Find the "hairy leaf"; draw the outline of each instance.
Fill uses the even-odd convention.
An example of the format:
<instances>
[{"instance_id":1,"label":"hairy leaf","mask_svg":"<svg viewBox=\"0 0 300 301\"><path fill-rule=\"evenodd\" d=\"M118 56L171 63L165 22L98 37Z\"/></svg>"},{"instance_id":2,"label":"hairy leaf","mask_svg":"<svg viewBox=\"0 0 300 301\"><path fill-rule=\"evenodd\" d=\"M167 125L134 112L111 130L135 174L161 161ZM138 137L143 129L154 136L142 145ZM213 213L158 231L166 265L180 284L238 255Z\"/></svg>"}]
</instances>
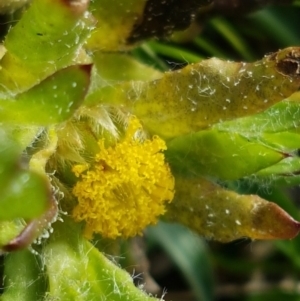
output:
<instances>
[{"instance_id":1,"label":"hairy leaf","mask_svg":"<svg viewBox=\"0 0 300 301\"><path fill-rule=\"evenodd\" d=\"M225 189L204 179L184 179L176 178L176 193L175 198L169 206L167 216L168 220L172 221L179 222L193 229L198 233L209 239L213 239L224 242L228 242L239 238L246 237L253 239L290 239L297 235L300 229L300 223L296 221L291 217L282 209L274 203L265 200L255 195L240 195L234 192Z\"/></svg>"},{"instance_id":2,"label":"hairy leaf","mask_svg":"<svg viewBox=\"0 0 300 301\"><path fill-rule=\"evenodd\" d=\"M300 73L299 69L300 53L300 48L295 47L285 49L265 57L261 60L254 63L239 63L223 61L215 58L203 61L197 64L192 64L180 70L166 73L162 78L149 82L135 81L125 82L118 85L104 87L90 95L88 101L93 102L97 100L103 103L122 106L142 120L147 129L166 138L171 138L206 128L223 121L258 113L266 109L297 91L300 85Z\"/></svg>"},{"instance_id":3,"label":"hairy leaf","mask_svg":"<svg viewBox=\"0 0 300 301\"><path fill-rule=\"evenodd\" d=\"M209 176L224 180L235 180L251 174L276 163L284 159L286 155L271 148L266 146L259 142L250 141L238 134L229 132L221 132L214 129L210 129L187 135L180 136L171 140L168 144L168 148L166 152L166 156L175 173L196 176Z\"/></svg>"},{"instance_id":4,"label":"hairy leaf","mask_svg":"<svg viewBox=\"0 0 300 301\"><path fill-rule=\"evenodd\" d=\"M225 131L236 132L248 138L252 138L256 139L268 133L275 133L290 130L297 129L300 125L300 92L296 92L289 97L283 101L278 103L261 113L246 117L240 118L233 120L216 124L212 127L221 131Z\"/></svg>"},{"instance_id":5,"label":"hairy leaf","mask_svg":"<svg viewBox=\"0 0 300 301\"><path fill-rule=\"evenodd\" d=\"M24 250L22 251L8 254L5 258L5 267L4 271L5 275L4 286L4 292L1 296L1 301L40 301L44 300L44 296L46 289L46 279L41 268L43 264L40 260L39 256L34 255L33 253L28 250Z\"/></svg>"},{"instance_id":6,"label":"hairy leaf","mask_svg":"<svg viewBox=\"0 0 300 301\"><path fill-rule=\"evenodd\" d=\"M128 273L109 260L90 243L82 237L80 228L67 218L65 218L65 224L58 224L44 251L45 261L49 282L49 291L45 300L49 301L54 299L67 301L80 300L85 301L96 300L100 300L125 301L130 300L153 301L158 300L147 295L134 286L133 280Z\"/></svg>"}]
</instances>

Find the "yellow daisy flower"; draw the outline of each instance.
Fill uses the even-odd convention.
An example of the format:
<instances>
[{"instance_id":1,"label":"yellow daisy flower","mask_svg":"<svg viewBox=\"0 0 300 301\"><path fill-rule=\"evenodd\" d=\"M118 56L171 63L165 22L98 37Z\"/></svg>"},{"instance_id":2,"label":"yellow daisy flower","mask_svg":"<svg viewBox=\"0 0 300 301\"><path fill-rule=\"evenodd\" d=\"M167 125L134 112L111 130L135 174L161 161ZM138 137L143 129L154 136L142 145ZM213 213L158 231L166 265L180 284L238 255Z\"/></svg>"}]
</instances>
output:
<instances>
[{"instance_id":1,"label":"yellow daisy flower","mask_svg":"<svg viewBox=\"0 0 300 301\"><path fill-rule=\"evenodd\" d=\"M78 204L73 211L73 216L76 221L86 221L85 236L92 239L93 233L99 233L104 237L110 238L123 237L130 237L140 234L147 225L155 224L158 216L165 213L165 203L172 201L174 194L174 178L167 163L165 163L163 151L166 147L165 142L156 135L151 139L142 139L138 135L142 128L137 118L131 118L124 139L112 147L105 148L104 138L99 141L100 152L96 155L94 165L75 165L73 171L80 179L73 189L73 194L78 198Z\"/></svg>"}]
</instances>

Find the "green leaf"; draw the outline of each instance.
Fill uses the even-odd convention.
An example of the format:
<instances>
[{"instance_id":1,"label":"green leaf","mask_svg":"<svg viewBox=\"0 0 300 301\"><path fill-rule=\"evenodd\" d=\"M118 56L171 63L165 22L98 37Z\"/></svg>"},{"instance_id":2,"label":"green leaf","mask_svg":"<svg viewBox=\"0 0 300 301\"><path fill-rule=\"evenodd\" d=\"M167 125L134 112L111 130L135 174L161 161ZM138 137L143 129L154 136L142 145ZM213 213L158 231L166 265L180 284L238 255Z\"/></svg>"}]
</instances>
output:
<instances>
[{"instance_id":1,"label":"green leaf","mask_svg":"<svg viewBox=\"0 0 300 301\"><path fill-rule=\"evenodd\" d=\"M44 250L45 261L49 282L49 291L45 300L61 300L68 301L79 300L83 301L98 300L126 301L130 300L153 301L158 300L147 295L134 286L133 280L128 273L117 266L96 249L93 245L83 238L80 227L66 217L64 223L56 225L54 232Z\"/></svg>"},{"instance_id":2,"label":"green leaf","mask_svg":"<svg viewBox=\"0 0 300 301\"><path fill-rule=\"evenodd\" d=\"M20 155L21 151L18 145L14 142L2 132L0 132L1 143L0 146L0 192L1 196L0 203L0 220L7 220L17 218L22 218L29 219L34 218L42 214L48 206L50 193L50 185L46 178L43 176L27 169L26 167L22 167L20 160Z\"/></svg>"},{"instance_id":3,"label":"green leaf","mask_svg":"<svg viewBox=\"0 0 300 301\"><path fill-rule=\"evenodd\" d=\"M161 222L156 227L148 227L147 232L147 238L155 241L162 246L182 272L192 289L197 300L208 301L213 300L214 291L213 287L212 266L209 261L208 250L204 241L198 236L197 236L188 229L180 225L173 225Z\"/></svg>"},{"instance_id":4,"label":"green leaf","mask_svg":"<svg viewBox=\"0 0 300 301\"><path fill-rule=\"evenodd\" d=\"M300 162L299 157L291 157L285 159L278 163L274 165L261 170L255 174L260 177L275 176L285 176L283 175L291 176L294 174L292 173L298 174L300 169Z\"/></svg>"},{"instance_id":5,"label":"green leaf","mask_svg":"<svg viewBox=\"0 0 300 301\"><path fill-rule=\"evenodd\" d=\"M13 124L34 125L48 125L58 123L64 121L73 115L74 112L83 101L89 85L90 79L90 65L84 65L82 66L74 66L68 67L57 72L47 78L38 85L27 91L18 95L15 99L4 99L0 100L0 104L1 108L0 113L0 119L4 122Z\"/></svg>"},{"instance_id":6,"label":"green leaf","mask_svg":"<svg viewBox=\"0 0 300 301\"><path fill-rule=\"evenodd\" d=\"M1 61L0 78L0 97L10 97L26 90L60 69L72 65L80 60L80 48L84 40L91 29L90 26L91 21L84 14L88 1L81 1L47 0L34 1L28 10L24 14L17 24L11 29L5 39L4 44L7 50Z\"/></svg>"},{"instance_id":7,"label":"green leaf","mask_svg":"<svg viewBox=\"0 0 300 301\"><path fill-rule=\"evenodd\" d=\"M11 178L6 187L1 187L0 214L0 220L4 218L6 220L21 217L27 219L36 217L42 214L46 209L48 205L50 189L49 184L45 179L45 178L33 172L20 170L12 176L7 169L6 173Z\"/></svg>"},{"instance_id":8,"label":"green leaf","mask_svg":"<svg viewBox=\"0 0 300 301\"><path fill-rule=\"evenodd\" d=\"M248 138L252 138L256 139L260 138L262 134L268 133L272 133L281 132L298 128L300 125L300 92L296 92L288 98L281 102L274 105L270 108L260 114L256 114L252 116L240 118L230 121L220 123L213 126L215 128L221 131L225 131L236 132Z\"/></svg>"},{"instance_id":9,"label":"green leaf","mask_svg":"<svg viewBox=\"0 0 300 301\"><path fill-rule=\"evenodd\" d=\"M262 113L214 125L212 128L221 132L232 133L231 136L238 135L247 139L249 145L256 144L269 148L283 155L283 159L275 163L265 167L255 173L256 180L268 177L278 182L287 183L296 185L299 181L299 177L294 177L299 173L300 167L300 162L298 152L300 145L299 134L300 106L299 104L300 96L299 92L295 92L292 96L268 109ZM229 140L229 146L233 143Z\"/></svg>"},{"instance_id":10,"label":"green leaf","mask_svg":"<svg viewBox=\"0 0 300 301\"><path fill-rule=\"evenodd\" d=\"M46 289L46 281L45 276L41 268L43 264L40 260L40 257L33 254L28 250L21 251L8 254L5 258L4 281L4 293L0 296L1 301L40 301L44 300L44 296Z\"/></svg>"},{"instance_id":11,"label":"green leaf","mask_svg":"<svg viewBox=\"0 0 300 301\"><path fill-rule=\"evenodd\" d=\"M188 135L180 136L167 143L168 148L165 154L167 159L175 173L184 175L203 176L208 176L215 177L222 180L234 180L251 174L276 163L285 158L283 154L263 145L262 143L250 141L236 133L226 132L220 132L212 128L211 130L202 131Z\"/></svg>"},{"instance_id":12,"label":"green leaf","mask_svg":"<svg viewBox=\"0 0 300 301\"><path fill-rule=\"evenodd\" d=\"M282 209L274 203L265 200L255 195L241 195L223 188L204 179L185 179L177 177L175 190L176 190L175 198L169 206L166 216L168 220L178 222L189 227L205 237L223 242L228 242L239 238L248 237L254 239L289 239L295 237L298 233L300 229L300 223L296 221Z\"/></svg>"},{"instance_id":13,"label":"green leaf","mask_svg":"<svg viewBox=\"0 0 300 301\"><path fill-rule=\"evenodd\" d=\"M298 124L300 119L299 93L296 93L288 99L275 105L269 109L262 113L222 123L217 124L208 130L177 137L168 142L168 148L166 155L170 164L175 172L187 175L210 176L225 180L234 180L242 177L249 176L254 173L257 179L269 177L290 181L290 176L298 173L300 169L300 161L298 155L298 149L300 148ZM293 184L298 183L300 179L293 178Z\"/></svg>"},{"instance_id":14,"label":"green leaf","mask_svg":"<svg viewBox=\"0 0 300 301\"><path fill-rule=\"evenodd\" d=\"M295 152L295 154L300 147L300 136L298 132L292 131L283 131L285 132L271 133L263 133L259 139L259 140L262 144L267 145L273 148L273 149L280 150L287 153L291 153Z\"/></svg>"}]
</instances>

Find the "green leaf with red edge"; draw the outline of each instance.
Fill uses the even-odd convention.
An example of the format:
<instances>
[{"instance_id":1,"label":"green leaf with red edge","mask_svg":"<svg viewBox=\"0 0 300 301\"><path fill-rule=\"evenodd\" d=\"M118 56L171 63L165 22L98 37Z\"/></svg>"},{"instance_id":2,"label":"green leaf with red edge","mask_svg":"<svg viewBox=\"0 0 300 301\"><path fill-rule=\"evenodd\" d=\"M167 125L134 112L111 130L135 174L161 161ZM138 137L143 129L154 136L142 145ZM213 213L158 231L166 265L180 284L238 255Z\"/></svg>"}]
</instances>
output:
<instances>
[{"instance_id":1,"label":"green leaf with red edge","mask_svg":"<svg viewBox=\"0 0 300 301\"><path fill-rule=\"evenodd\" d=\"M4 99L0 100L0 104L1 108L0 113L0 119L4 122L19 125L47 125L61 122L72 116L75 111L83 101L89 86L90 80L90 65L79 66L68 67L59 71L47 78L38 85L27 91L18 95L13 99Z\"/></svg>"},{"instance_id":2,"label":"green leaf with red edge","mask_svg":"<svg viewBox=\"0 0 300 301\"><path fill-rule=\"evenodd\" d=\"M73 1L69 0L41 0L34 1L28 10L24 14L17 24L13 27L5 38L4 45L7 51L0 62L0 98L9 98L26 90L60 69L77 63L82 60L80 49L84 41L91 29L91 21L88 16L84 14L88 4L87 0L81 1L77 0Z\"/></svg>"},{"instance_id":3,"label":"green leaf with red edge","mask_svg":"<svg viewBox=\"0 0 300 301\"><path fill-rule=\"evenodd\" d=\"M223 188L202 178L185 179L177 177L176 182L176 191L175 198L168 208L166 218L170 221L179 222L189 227L205 237L209 239L213 239L224 242L228 242L239 238L246 237L254 239L290 239L297 235L300 229L300 223L296 221L275 203L269 202L255 195L241 195Z\"/></svg>"}]
</instances>

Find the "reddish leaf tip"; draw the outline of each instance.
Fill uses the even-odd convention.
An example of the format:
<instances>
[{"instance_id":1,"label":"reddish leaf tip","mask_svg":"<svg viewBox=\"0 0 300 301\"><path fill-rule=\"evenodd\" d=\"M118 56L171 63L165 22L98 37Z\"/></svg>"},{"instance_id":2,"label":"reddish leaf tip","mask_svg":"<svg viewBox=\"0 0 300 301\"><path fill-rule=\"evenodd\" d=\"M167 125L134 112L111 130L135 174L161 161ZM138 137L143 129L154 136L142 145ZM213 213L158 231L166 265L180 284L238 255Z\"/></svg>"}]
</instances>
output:
<instances>
[{"instance_id":1,"label":"reddish leaf tip","mask_svg":"<svg viewBox=\"0 0 300 301\"><path fill-rule=\"evenodd\" d=\"M256 233L253 238L258 239L291 239L298 235L300 228L300 222L295 220L286 212L276 204L271 202L262 202L253 213L254 214L253 221L253 231Z\"/></svg>"},{"instance_id":2,"label":"reddish leaf tip","mask_svg":"<svg viewBox=\"0 0 300 301\"><path fill-rule=\"evenodd\" d=\"M93 65L91 64L87 64L83 65L80 65L79 68L83 71L88 75L92 74L91 73L91 70Z\"/></svg>"},{"instance_id":3,"label":"reddish leaf tip","mask_svg":"<svg viewBox=\"0 0 300 301\"><path fill-rule=\"evenodd\" d=\"M40 217L33 220L28 223L18 236L14 238L5 245L1 247L2 251L7 252L11 252L20 250L25 248L29 246L34 240L38 238L45 229L54 222L55 222L57 218L58 210L57 203L52 194L49 200L49 206L45 212Z\"/></svg>"}]
</instances>

